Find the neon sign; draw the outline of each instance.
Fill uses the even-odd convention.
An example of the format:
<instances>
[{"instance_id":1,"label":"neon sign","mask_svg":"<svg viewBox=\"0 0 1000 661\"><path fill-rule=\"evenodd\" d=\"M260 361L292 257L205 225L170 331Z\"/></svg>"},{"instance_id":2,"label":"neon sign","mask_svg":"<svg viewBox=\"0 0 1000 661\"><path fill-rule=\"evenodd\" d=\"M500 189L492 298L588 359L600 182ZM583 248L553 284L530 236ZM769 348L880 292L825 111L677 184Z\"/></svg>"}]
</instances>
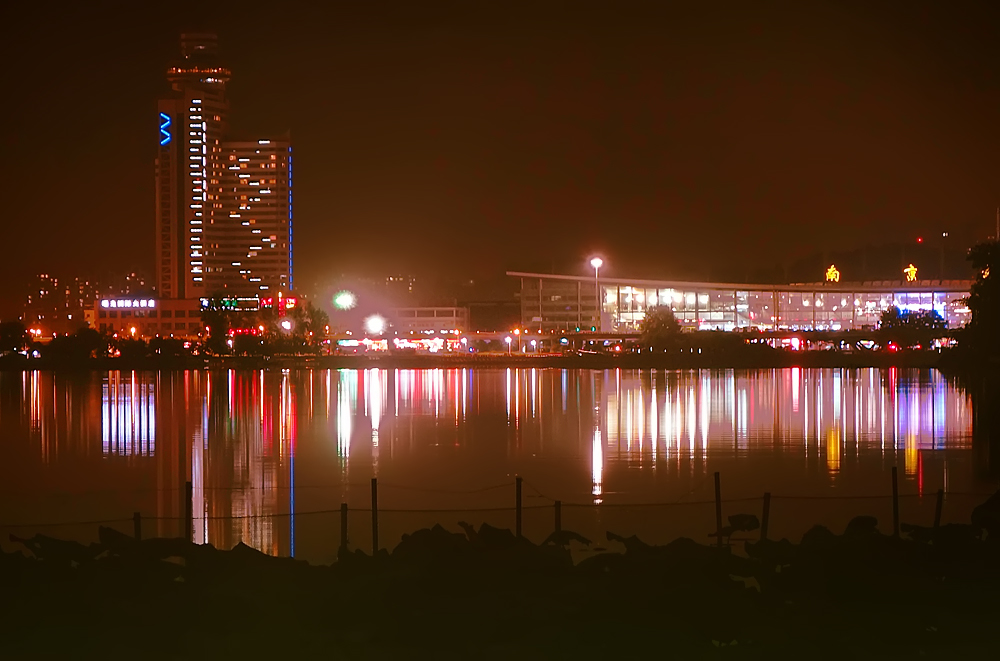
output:
<instances>
[{"instance_id":1,"label":"neon sign","mask_svg":"<svg viewBox=\"0 0 1000 661\"><path fill-rule=\"evenodd\" d=\"M825 277L827 282L839 282L840 278L840 274L839 270L832 263L828 269L827 269Z\"/></svg>"},{"instance_id":2,"label":"neon sign","mask_svg":"<svg viewBox=\"0 0 1000 661\"><path fill-rule=\"evenodd\" d=\"M159 142L160 146L165 146L171 142L172 136L170 131L171 123L171 117L165 113L161 112L159 113L160 123L159 127L160 135L160 140Z\"/></svg>"},{"instance_id":3,"label":"neon sign","mask_svg":"<svg viewBox=\"0 0 1000 661\"><path fill-rule=\"evenodd\" d=\"M918 270L911 262L907 268L903 269L907 282L915 282L917 278L917 274Z\"/></svg>"}]
</instances>

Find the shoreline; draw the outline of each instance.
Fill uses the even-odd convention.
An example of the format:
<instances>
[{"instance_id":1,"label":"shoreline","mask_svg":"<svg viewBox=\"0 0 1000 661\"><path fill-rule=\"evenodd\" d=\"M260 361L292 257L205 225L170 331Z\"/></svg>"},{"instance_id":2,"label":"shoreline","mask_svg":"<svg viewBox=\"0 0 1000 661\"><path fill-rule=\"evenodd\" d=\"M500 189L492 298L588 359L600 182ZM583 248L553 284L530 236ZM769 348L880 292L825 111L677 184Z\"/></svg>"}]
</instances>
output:
<instances>
[{"instance_id":1,"label":"shoreline","mask_svg":"<svg viewBox=\"0 0 1000 661\"><path fill-rule=\"evenodd\" d=\"M172 659L189 656L192 646L213 656L256 658L348 651L351 658L574 658L598 651L628 657L677 654L689 658L726 658L854 658L983 656L995 647L996 591L1000 581L994 495L968 523L929 527L905 526L905 535L882 534L874 517L857 515L840 534L817 524L795 541L769 539L753 527L740 548L679 537L664 545L651 545L634 536L604 535L624 548L622 552L562 530L538 545L504 528L466 526L464 534L439 525L405 534L397 546L370 554L344 545L333 564L310 564L293 558L269 556L241 542L227 550L175 538L139 538L108 528L98 528L99 543L88 545L42 536L16 540L22 549L0 553L0 578L6 590L5 643L12 656L134 656L152 638L167 641L143 657ZM269 612L269 626L295 635L274 640L246 634L246 612ZM141 612L141 623L123 626L112 638L107 633L108 613ZM571 548L590 547L594 554L574 564Z\"/></svg>"},{"instance_id":2,"label":"shoreline","mask_svg":"<svg viewBox=\"0 0 1000 661\"><path fill-rule=\"evenodd\" d=\"M647 355L639 354L584 356L546 355L511 356L501 355L393 355L375 356L361 355L246 357L95 358L82 361L63 361L36 359L0 360L0 371L24 372L41 370L50 371L133 370L150 371L169 371L203 369L437 369L471 368L492 369L649 369L683 370L692 369L777 369L794 367L807 368L916 368L920 369L965 367L937 352L902 352L891 354L868 352L844 353L833 351L770 351L763 352L707 352L700 354Z\"/></svg>"}]
</instances>

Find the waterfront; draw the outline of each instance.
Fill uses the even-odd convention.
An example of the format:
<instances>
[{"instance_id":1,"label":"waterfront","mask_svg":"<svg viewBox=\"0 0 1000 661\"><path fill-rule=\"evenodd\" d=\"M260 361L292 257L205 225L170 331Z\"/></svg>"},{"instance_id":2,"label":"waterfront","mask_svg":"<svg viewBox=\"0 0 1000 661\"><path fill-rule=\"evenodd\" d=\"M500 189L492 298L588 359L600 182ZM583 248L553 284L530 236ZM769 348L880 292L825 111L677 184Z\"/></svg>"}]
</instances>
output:
<instances>
[{"instance_id":1,"label":"waterfront","mask_svg":"<svg viewBox=\"0 0 1000 661\"><path fill-rule=\"evenodd\" d=\"M194 540L228 548L240 540L265 552L331 562L339 542L339 505L367 510L371 477L378 476L381 544L392 547L402 533L439 521L455 530L458 519L513 527L513 480L516 473L525 479L525 534L539 542L552 529L551 499L564 502L563 526L595 536L609 529L663 542L680 534L703 538L714 526L712 474L723 475L723 497L727 512L758 511L761 494L773 492L771 535L797 537L815 522L841 528L854 513L874 513L888 530L890 467L898 466L903 518L929 524L937 489L948 491L945 520L966 520L972 506L995 486L972 439L974 408L970 394L935 370L791 369L776 370L607 370L511 369L183 371L179 372L0 373L0 477L5 495L0 506L0 531L93 539L93 524L35 527L22 524L88 522L113 519L121 530L130 531L132 512L142 512L147 536L182 534L186 481L193 483ZM370 549L370 514L351 516L351 544Z\"/></svg>"}]
</instances>

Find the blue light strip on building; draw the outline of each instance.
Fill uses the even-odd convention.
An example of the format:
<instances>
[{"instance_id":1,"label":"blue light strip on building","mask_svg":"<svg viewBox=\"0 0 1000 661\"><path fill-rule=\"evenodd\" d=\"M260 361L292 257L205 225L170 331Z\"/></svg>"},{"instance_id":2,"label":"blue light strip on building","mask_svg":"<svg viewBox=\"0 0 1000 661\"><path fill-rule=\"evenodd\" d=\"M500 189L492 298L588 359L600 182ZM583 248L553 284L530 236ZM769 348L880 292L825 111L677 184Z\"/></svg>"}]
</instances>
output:
<instances>
[{"instance_id":1,"label":"blue light strip on building","mask_svg":"<svg viewBox=\"0 0 1000 661\"><path fill-rule=\"evenodd\" d=\"M160 120L160 124L159 128L160 132L160 140L159 142L160 146L164 146L170 143L172 138L170 130L171 124L171 120L170 116L162 112L159 113Z\"/></svg>"}]
</instances>

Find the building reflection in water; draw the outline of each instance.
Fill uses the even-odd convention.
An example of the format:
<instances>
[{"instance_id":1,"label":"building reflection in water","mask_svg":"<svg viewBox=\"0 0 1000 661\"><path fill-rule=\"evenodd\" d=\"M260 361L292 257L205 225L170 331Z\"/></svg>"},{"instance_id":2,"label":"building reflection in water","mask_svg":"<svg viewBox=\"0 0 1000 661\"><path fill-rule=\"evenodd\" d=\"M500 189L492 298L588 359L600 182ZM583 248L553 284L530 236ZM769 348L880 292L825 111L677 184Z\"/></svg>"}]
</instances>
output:
<instances>
[{"instance_id":1,"label":"building reflection in water","mask_svg":"<svg viewBox=\"0 0 1000 661\"><path fill-rule=\"evenodd\" d=\"M155 407L156 398L154 384L145 379L137 378L135 371L124 375L119 372L111 372L102 384L101 414L102 446L104 454L131 455L152 455L155 451L156 416Z\"/></svg>"},{"instance_id":2,"label":"building reflection in water","mask_svg":"<svg viewBox=\"0 0 1000 661\"><path fill-rule=\"evenodd\" d=\"M492 481L545 461L538 480L574 485L576 499L599 503L626 495L655 470L677 479L709 474L707 458L799 458L779 470L821 470L824 480L835 482L867 456L899 467L918 489L948 481L951 464L930 458L944 451L971 447L972 414L969 394L935 371L800 369L752 371L492 370L391 370L115 372L70 378L39 372L0 376L0 432L24 444L5 446L1 471L10 485L84 493L117 488L128 493L114 511L93 513L128 517L135 509L161 518L150 530L167 537L182 534L187 482L191 484L194 540L228 548L240 541L271 554L294 555L297 526L310 525L303 513L319 508L334 511L342 501L367 506L367 493L350 487L388 470L413 485L425 483L430 465L447 457L454 473L436 478L460 483L468 474ZM297 460L309 481L296 480Z\"/></svg>"}]
</instances>

